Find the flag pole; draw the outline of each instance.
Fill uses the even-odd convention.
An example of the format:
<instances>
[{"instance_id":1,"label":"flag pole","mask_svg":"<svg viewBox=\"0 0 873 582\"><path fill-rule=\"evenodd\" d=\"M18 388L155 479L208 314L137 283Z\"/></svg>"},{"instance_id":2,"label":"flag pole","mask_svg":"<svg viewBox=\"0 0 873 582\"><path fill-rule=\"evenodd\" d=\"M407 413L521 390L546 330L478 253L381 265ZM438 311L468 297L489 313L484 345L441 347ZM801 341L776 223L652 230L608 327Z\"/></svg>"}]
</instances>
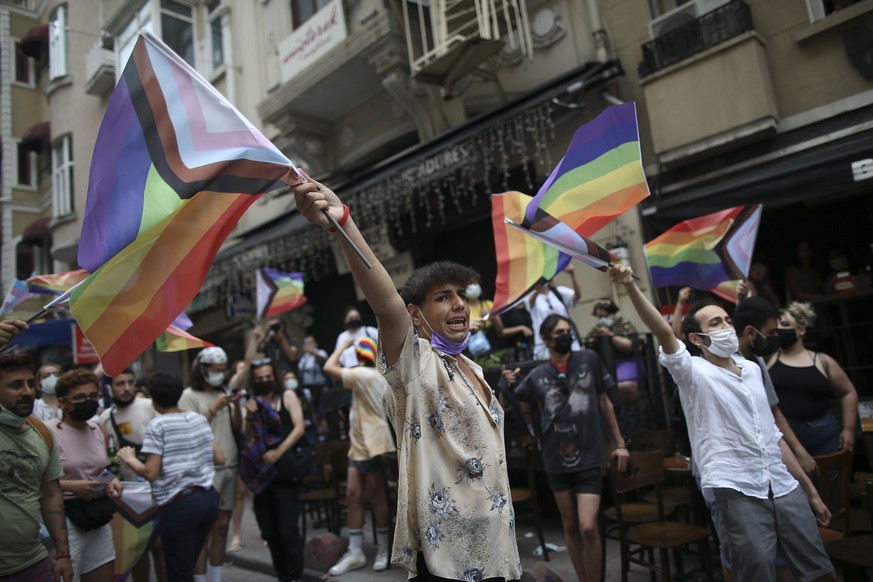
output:
<instances>
[{"instance_id":1,"label":"flag pole","mask_svg":"<svg viewBox=\"0 0 873 582\"><path fill-rule=\"evenodd\" d=\"M339 224L337 220L331 215L327 209L324 209L323 212L328 220L332 225L334 229L342 235L348 244L362 261L367 269L372 269L372 265L364 254L352 240L348 233L345 232Z\"/></svg>"}]
</instances>

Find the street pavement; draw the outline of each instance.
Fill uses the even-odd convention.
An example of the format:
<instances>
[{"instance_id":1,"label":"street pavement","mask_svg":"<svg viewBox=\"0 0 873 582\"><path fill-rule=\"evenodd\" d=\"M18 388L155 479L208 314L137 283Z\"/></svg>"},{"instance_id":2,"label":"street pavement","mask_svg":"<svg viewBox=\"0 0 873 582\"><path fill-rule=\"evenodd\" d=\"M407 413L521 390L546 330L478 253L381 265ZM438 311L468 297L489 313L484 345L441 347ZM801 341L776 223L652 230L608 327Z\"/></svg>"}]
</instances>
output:
<instances>
[{"instance_id":1,"label":"street pavement","mask_svg":"<svg viewBox=\"0 0 873 582\"><path fill-rule=\"evenodd\" d=\"M242 528L242 550L227 553L227 562L232 565L226 570L246 582L256 582L262 579L261 574L273 574L269 551L262 539L248 499L248 505L244 516ZM552 570L561 580L567 582L577 580L567 551L550 552L548 562L533 554L538 545L532 520L519 519L518 528L518 546L523 565L526 570L537 569L538 565ZM303 579L310 582L318 580L342 582L404 582L407 578L407 571L395 566L384 572L372 572L371 565L376 551L368 513L364 531L364 550L369 562L367 566L335 578L321 571L306 568ZM605 566L605 582L619 582L621 578L619 543L608 539ZM544 533L548 545L564 546L563 535L558 514L546 511ZM702 572L695 569L698 562L694 556L686 556L685 561L686 576L673 578L676 580L703 580ZM650 580L650 575L639 566L632 566L627 582L644 582ZM306 533L309 540L325 532L325 529L311 529ZM246 569L260 574L248 580L240 574ZM347 533L345 527L342 532L344 537ZM229 578L224 582L235 582Z\"/></svg>"}]
</instances>

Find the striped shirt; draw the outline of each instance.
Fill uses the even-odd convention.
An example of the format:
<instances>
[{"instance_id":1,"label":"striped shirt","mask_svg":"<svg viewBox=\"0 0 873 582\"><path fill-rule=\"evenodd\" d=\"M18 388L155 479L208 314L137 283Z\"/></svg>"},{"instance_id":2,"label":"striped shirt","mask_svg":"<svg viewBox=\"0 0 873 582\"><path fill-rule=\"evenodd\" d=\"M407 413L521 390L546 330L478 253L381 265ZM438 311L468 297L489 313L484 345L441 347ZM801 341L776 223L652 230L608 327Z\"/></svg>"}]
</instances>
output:
<instances>
[{"instance_id":1,"label":"striped shirt","mask_svg":"<svg viewBox=\"0 0 873 582\"><path fill-rule=\"evenodd\" d=\"M165 505L187 488L194 486L207 488L212 487L215 473L212 444L213 436L209 424L201 414L190 412L162 414L149 422L143 440L142 452L161 455L161 467L159 475L152 485L152 495L157 505Z\"/></svg>"}]
</instances>

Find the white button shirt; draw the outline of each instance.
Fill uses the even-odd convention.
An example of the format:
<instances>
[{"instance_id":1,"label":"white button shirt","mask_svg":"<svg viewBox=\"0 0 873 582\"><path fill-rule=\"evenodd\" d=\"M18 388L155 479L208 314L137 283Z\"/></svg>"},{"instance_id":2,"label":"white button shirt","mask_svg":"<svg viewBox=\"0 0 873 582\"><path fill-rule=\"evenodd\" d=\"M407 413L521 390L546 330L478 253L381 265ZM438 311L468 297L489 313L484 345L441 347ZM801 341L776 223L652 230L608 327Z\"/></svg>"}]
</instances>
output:
<instances>
[{"instance_id":1,"label":"white button shirt","mask_svg":"<svg viewBox=\"0 0 873 582\"><path fill-rule=\"evenodd\" d=\"M693 457L698 468L704 497L711 500L713 488L731 488L751 497L767 499L772 488L773 497L780 497L794 490L798 484L783 462L779 442L783 436L776 426L764 388L761 370L756 364L736 355L732 357L742 373L739 376L700 357L692 357L680 341L680 349L673 354L660 353L659 360L669 372L678 386L682 405L686 416Z\"/></svg>"}]
</instances>

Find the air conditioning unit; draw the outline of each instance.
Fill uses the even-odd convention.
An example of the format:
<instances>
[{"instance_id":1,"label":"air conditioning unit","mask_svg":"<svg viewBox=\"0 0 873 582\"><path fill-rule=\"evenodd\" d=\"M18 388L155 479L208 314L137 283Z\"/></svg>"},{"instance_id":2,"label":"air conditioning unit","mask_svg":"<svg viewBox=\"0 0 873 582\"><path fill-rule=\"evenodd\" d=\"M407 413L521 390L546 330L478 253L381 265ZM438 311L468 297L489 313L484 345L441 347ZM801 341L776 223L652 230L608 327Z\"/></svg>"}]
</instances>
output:
<instances>
[{"instance_id":1,"label":"air conditioning unit","mask_svg":"<svg viewBox=\"0 0 873 582\"><path fill-rule=\"evenodd\" d=\"M651 39L655 39L661 36L695 20L699 17L698 6L696 1L692 1L681 5L671 10L660 15L649 22L649 31Z\"/></svg>"}]
</instances>

